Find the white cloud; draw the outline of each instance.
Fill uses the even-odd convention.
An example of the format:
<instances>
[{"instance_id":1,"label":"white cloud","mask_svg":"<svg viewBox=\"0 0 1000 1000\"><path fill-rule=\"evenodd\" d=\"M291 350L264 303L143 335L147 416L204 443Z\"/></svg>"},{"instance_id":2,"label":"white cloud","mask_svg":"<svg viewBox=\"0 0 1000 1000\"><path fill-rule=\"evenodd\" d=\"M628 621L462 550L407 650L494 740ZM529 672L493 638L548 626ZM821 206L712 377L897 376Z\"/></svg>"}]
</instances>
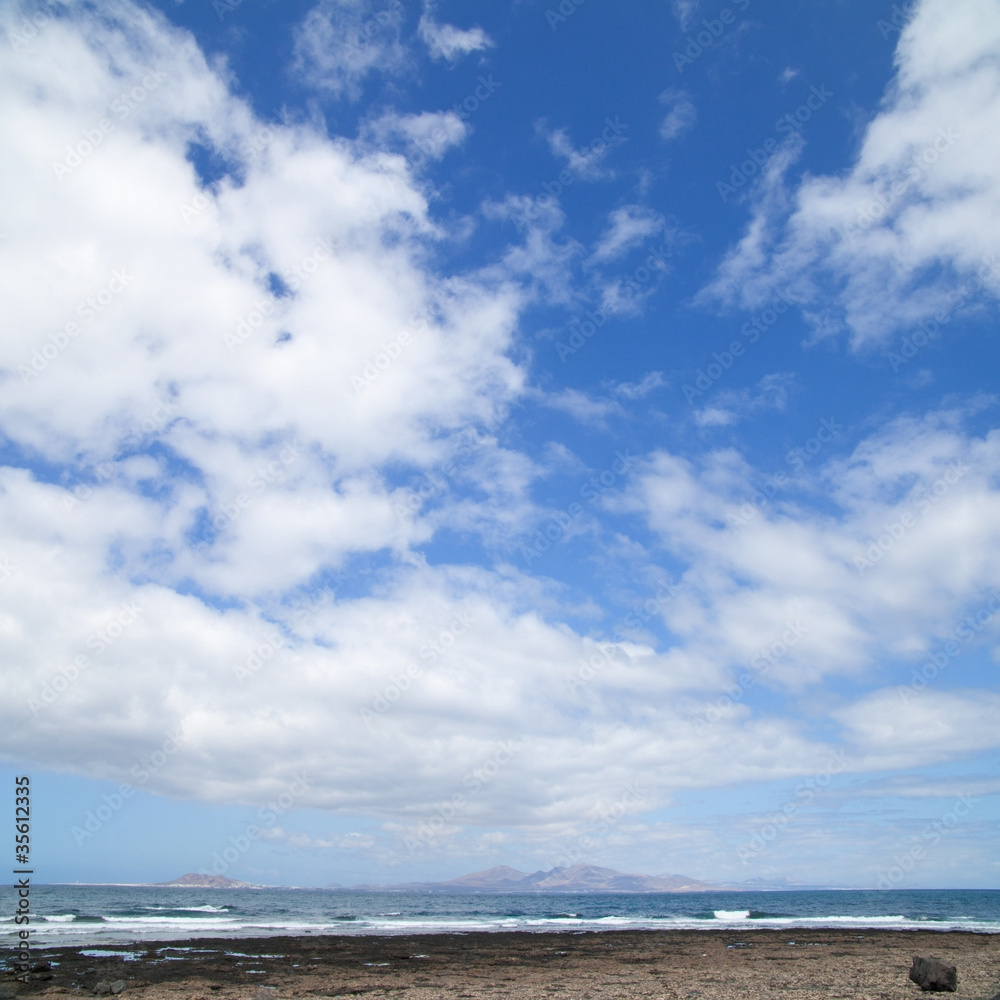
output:
<instances>
[{"instance_id":1,"label":"white cloud","mask_svg":"<svg viewBox=\"0 0 1000 1000\"><path fill-rule=\"evenodd\" d=\"M400 37L405 11L401 0L321 0L308 14L295 32L294 67L297 73L313 87L327 91L337 98L357 100L361 97L364 80L373 73L397 74L404 70L408 61L408 52Z\"/></svg>"},{"instance_id":2,"label":"white cloud","mask_svg":"<svg viewBox=\"0 0 1000 1000\"><path fill-rule=\"evenodd\" d=\"M875 341L939 312L945 322L983 297L1000 295L1000 273L996 237L1000 220L1000 90L1000 12L990 0L923 0L901 35L896 53L897 75L866 132L855 163L840 176L807 176L790 191L776 168L759 191L748 233L725 261L709 293L750 307L763 303L780 288L791 289L806 303L816 303L819 323L847 325L856 346ZM775 168L789 165L773 157Z\"/></svg>"},{"instance_id":3,"label":"white cloud","mask_svg":"<svg viewBox=\"0 0 1000 1000\"><path fill-rule=\"evenodd\" d=\"M258 836L261 840L286 846L296 849L329 850L368 850L374 846L375 840L371 834L350 833L344 834L333 833L326 837L314 837L301 831L290 831L277 827L265 827L259 829Z\"/></svg>"},{"instance_id":4,"label":"white cloud","mask_svg":"<svg viewBox=\"0 0 1000 1000\"><path fill-rule=\"evenodd\" d=\"M948 756L958 756L995 748L997 744L996 720L1000 711L1000 694L985 690L904 692L893 688L874 692L836 713L861 748L880 757L890 768L898 762L903 767L932 763Z\"/></svg>"},{"instance_id":5,"label":"white cloud","mask_svg":"<svg viewBox=\"0 0 1000 1000\"><path fill-rule=\"evenodd\" d=\"M671 141L693 126L697 118L697 113L694 105L686 92L671 88L661 93L659 99L661 103L667 106L669 110L660 127L660 137L667 141Z\"/></svg>"},{"instance_id":6,"label":"white cloud","mask_svg":"<svg viewBox=\"0 0 1000 1000\"><path fill-rule=\"evenodd\" d=\"M620 404L615 400L595 398L581 391L572 389L565 389L555 393L538 394L540 401L548 407L566 412L582 423L588 423L600 426L604 425L608 417L615 415L622 415L624 412Z\"/></svg>"},{"instance_id":7,"label":"white cloud","mask_svg":"<svg viewBox=\"0 0 1000 1000\"><path fill-rule=\"evenodd\" d=\"M997 579L992 567L1000 553L1000 533L992 521L1000 507L995 478L1000 467L1000 438L994 431L981 438L964 436L956 413L939 413L918 421L903 419L860 443L849 458L829 460L812 474L806 449L791 450L787 466L766 476L754 473L735 452L720 450L696 465L665 453L655 456L646 471L631 476L632 503L645 514L671 557L685 561L690 591L666 609L667 624L685 640L685 655L752 665L754 656L778 643L781 654L756 683L802 688L829 674L861 675L883 657L915 658L952 633L962 614L982 606ZM824 435L831 444L841 432L832 421ZM816 509L806 501L814 491L825 497Z\"/></svg>"},{"instance_id":8,"label":"white cloud","mask_svg":"<svg viewBox=\"0 0 1000 1000\"><path fill-rule=\"evenodd\" d=\"M778 720L739 704L703 732L694 723L756 656L802 622L807 628L766 679L793 694L831 674L858 675L881 656L916 657L995 579L1000 558L1000 438L965 434L959 413L896 424L862 442L848 458L798 473L803 491L753 507L755 473L735 451L717 452L698 465L661 451L629 475L630 489L617 503L648 522L662 558L682 567L685 587L653 613L670 628L673 646L654 649L639 617L613 645L573 628L541 561L528 579L515 570L430 566L416 546L441 526L510 538L539 516L529 491L541 473L527 457L496 440L506 409L527 395L525 371L510 358L516 326L537 282L573 298L566 263L583 249L552 239L563 217L554 205L492 269L441 275L427 263L445 236L402 155L381 147L377 125L358 142L257 119L189 38L146 9L113 2L51 22L34 40L31 58L0 63L0 156L5 164L6 240L0 247L2 431L33 463L0 470L0 552L13 568L4 595L0 721L4 754L59 771L130 781L131 766L172 731L183 732L182 749L150 780L149 791L200 800L263 802L306 773L305 805L374 814L407 828L471 785L465 782L510 743L519 747L463 809L458 825L571 824L639 777L650 809L679 789L793 776L823 768L831 748L794 715ZM958 464L966 469L863 574L854 561ZM864 767L907 756L879 741L861 702L843 723L865 747ZM196 141L233 165L233 176L205 186L187 156ZM614 413L621 403L565 393L554 402L588 420ZM386 138L406 142L451 119L386 118ZM143 101L122 118L111 110L118 96L156 72ZM663 381L653 373L615 396L640 399ZM588 532L609 495L568 529ZM509 198L494 217L517 218L526 201ZM364 76L333 72L344 95ZM822 511L807 507L810 488L826 493Z\"/></svg>"},{"instance_id":9,"label":"white cloud","mask_svg":"<svg viewBox=\"0 0 1000 1000\"><path fill-rule=\"evenodd\" d=\"M401 144L409 155L411 166L427 160L438 160L451 148L463 142L468 133L468 126L453 112L427 112L405 115L392 111L365 123L361 130L363 138L379 149L390 148L395 141Z\"/></svg>"},{"instance_id":10,"label":"white cloud","mask_svg":"<svg viewBox=\"0 0 1000 1000\"><path fill-rule=\"evenodd\" d=\"M611 211L608 216L609 222L591 256L592 261L603 262L621 257L629 250L642 243L663 230L666 223L664 217L655 211L640 205L626 205Z\"/></svg>"},{"instance_id":11,"label":"white cloud","mask_svg":"<svg viewBox=\"0 0 1000 1000\"><path fill-rule=\"evenodd\" d=\"M853 796L870 798L933 799L937 798L954 799L963 794L979 796L1000 794L1000 778L978 774L964 774L944 779L926 775L901 773L884 779L871 780L852 790ZM865 713L863 709L855 714L860 718Z\"/></svg>"},{"instance_id":12,"label":"white cloud","mask_svg":"<svg viewBox=\"0 0 1000 1000\"><path fill-rule=\"evenodd\" d=\"M435 5L432 0L424 0L424 11L419 22L418 33L427 46L432 58L453 61L472 52L480 51L493 46L493 42L481 28L459 29L452 25L438 23L434 17Z\"/></svg>"},{"instance_id":13,"label":"white cloud","mask_svg":"<svg viewBox=\"0 0 1000 1000\"><path fill-rule=\"evenodd\" d=\"M617 395L630 400L642 399L657 389L662 388L668 385L661 371L650 371L638 383L627 383L611 384L612 391Z\"/></svg>"},{"instance_id":14,"label":"white cloud","mask_svg":"<svg viewBox=\"0 0 1000 1000\"><path fill-rule=\"evenodd\" d=\"M548 130L542 124L539 129L545 137L554 156L565 159L569 170L581 179L593 181L602 180L613 176L612 172L601 165L607 154L614 144L622 141L622 135L609 128L604 129L605 133L611 131L611 136L606 138L600 135L580 149L574 146L565 129Z\"/></svg>"},{"instance_id":15,"label":"white cloud","mask_svg":"<svg viewBox=\"0 0 1000 1000\"><path fill-rule=\"evenodd\" d=\"M252 593L292 585L357 549L400 548L422 531L393 515L392 495L377 469L393 455L415 468L442 462L465 427L491 425L519 390L523 375L505 356L522 295L509 281L456 276L441 280L420 264L427 243L440 238L402 157L318 135L309 128L259 123L212 72L187 36L125 4L108 8L109 30L89 20L56 22L35 41L31 59L7 62L3 117L19 117L25 127L5 132L8 190L19 194L6 222L2 278L9 326L0 355L6 385L0 412L8 436L86 480L136 441L133 431L167 399L170 412L152 434L187 470L164 473L157 496L142 501L148 516L164 518L129 542L130 572L145 573L142 535L157 538L159 579L194 579L215 593ZM187 143L198 141L240 166L243 178L203 188L186 157ZM440 126L454 140L462 128L447 116L396 120L396 127L416 137ZM141 86L144 79L152 86L144 102L123 118L111 110L125 82ZM67 143L87 151L85 135L104 119L111 125L100 144L58 177L52 165L77 162ZM88 510L99 509L115 486L97 480ZM268 274L282 275L290 294L273 294ZM201 533L210 547L192 553L187 541ZM296 441L300 447L291 462L280 457ZM73 66L74 80L52 69Z\"/></svg>"},{"instance_id":16,"label":"white cloud","mask_svg":"<svg viewBox=\"0 0 1000 1000\"><path fill-rule=\"evenodd\" d=\"M697 10L698 6L699 0L672 0L672 10L674 15L683 31L687 30Z\"/></svg>"},{"instance_id":17,"label":"white cloud","mask_svg":"<svg viewBox=\"0 0 1000 1000\"><path fill-rule=\"evenodd\" d=\"M533 298L543 297L551 303L574 304L578 294L574 286L573 263L583 254L583 247L570 237L560 242L555 235L564 224L565 216L555 199L544 201L521 195L509 195L501 202L486 201L480 208L486 219L512 223L515 230L523 236L522 242L508 245L498 268L484 270L484 276L495 275L497 279L508 279L513 276L528 285Z\"/></svg>"},{"instance_id":18,"label":"white cloud","mask_svg":"<svg viewBox=\"0 0 1000 1000\"><path fill-rule=\"evenodd\" d=\"M782 411L786 408L789 389L794 385L795 377L790 373L775 373L764 376L755 386L738 390L725 390L714 393L711 404L696 411L695 420L699 426L730 426L744 418L763 411Z\"/></svg>"}]
</instances>

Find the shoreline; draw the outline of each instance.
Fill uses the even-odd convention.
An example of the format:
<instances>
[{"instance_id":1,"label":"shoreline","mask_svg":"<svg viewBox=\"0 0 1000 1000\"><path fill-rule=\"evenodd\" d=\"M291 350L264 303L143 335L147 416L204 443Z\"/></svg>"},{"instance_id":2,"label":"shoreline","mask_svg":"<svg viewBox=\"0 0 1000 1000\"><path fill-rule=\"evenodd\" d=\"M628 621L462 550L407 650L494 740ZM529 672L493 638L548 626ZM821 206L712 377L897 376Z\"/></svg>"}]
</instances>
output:
<instances>
[{"instance_id":1,"label":"shoreline","mask_svg":"<svg viewBox=\"0 0 1000 1000\"><path fill-rule=\"evenodd\" d=\"M383 935L315 935L193 939L100 946L33 946L34 971L28 984L16 982L10 970L0 980L6 996L93 995L98 983L124 982L124 992L152 1000L255 1000L397 994L407 1000L522 998L563 995L581 1000L676 1000L732 1000L793 994L800 1000L915 997L923 994L906 977L914 955L933 955L958 966L958 998L985 1000L1000 992L1000 944L995 935L965 931L859 929L723 930L506 931Z\"/></svg>"}]
</instances>

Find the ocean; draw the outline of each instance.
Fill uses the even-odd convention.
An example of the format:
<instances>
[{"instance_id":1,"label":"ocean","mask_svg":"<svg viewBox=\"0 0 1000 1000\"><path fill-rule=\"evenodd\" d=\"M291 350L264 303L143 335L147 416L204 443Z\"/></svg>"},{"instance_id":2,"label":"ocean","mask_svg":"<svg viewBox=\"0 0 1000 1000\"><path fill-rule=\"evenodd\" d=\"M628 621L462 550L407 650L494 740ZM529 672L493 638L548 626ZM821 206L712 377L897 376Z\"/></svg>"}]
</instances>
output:
<instances>
[{"instance_id":1,"label":"ocean","mask_svg":"<svg viewBox=\"0 0 1000 1000\"><path fill-rule=\"evenodd\" d=\"M213 937L261 937L294 934L388 934L487 931L730 929L867 928L886 930L960 930L1000 934L1000 890L944 890L713 892L670 894L581 893L535 894L408 892L375 892L323 889L203 889L138 886L39 885L31 887L31 941L34 946L94 946ZM0 945L12 946L18 929L13 922L17 895L10 886L0 890Z\"/></svg>"}]
</instances>

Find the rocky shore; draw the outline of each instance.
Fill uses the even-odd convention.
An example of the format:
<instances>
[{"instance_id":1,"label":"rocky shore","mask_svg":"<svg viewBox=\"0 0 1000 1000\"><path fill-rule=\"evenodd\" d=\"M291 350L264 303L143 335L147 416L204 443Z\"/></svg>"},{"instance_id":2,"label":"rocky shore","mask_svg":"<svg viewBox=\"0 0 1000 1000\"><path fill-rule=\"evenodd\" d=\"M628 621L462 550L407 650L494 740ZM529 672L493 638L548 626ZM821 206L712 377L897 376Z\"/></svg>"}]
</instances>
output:
<instances>
[{"instance_id":1,"label":"rocky shore","mask_svg":"<svg viewBox=\"0 0 1000 1000\"><path fill-rule=\"evenodd\" d=\"M958 998L985 1000L1000 992L1000 937L959 932L825 931L632 931L573 933L482 933L392 936L312 936L201 940L98 948L36 948L33 954L34 971L28 984L16 982L11 972L4 975L0 994L8 997L93 996L114 993L127 1000L276 1000L372 995L410 1000L574 997L583 1000L647 998L654 1000L724 1000L789 997L805 1000L888 1000L925 995L907 977L914 955L935 955L958 967Z\"/></svg>"}]
</instances>

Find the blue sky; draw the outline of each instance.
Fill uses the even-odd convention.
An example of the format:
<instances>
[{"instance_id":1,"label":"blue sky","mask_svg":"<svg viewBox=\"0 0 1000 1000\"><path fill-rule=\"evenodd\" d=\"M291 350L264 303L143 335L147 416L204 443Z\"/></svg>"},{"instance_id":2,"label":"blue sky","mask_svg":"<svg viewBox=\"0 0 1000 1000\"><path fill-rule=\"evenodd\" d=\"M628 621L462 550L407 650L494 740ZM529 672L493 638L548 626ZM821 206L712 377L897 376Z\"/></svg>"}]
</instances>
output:
<instances>
[{"instance_id":1,"label":"blue sky","mask_svg":"<svg viewBox=\"0 0 1000 1000\"><path fill-rule=\"evenodd\" d=\"M785 877L810 884L998 887L1000 458L996 330L1000 284L1000 14L987 0L764 5L755 0L612 3L198 0L90 4L41 0L0 6L3 173L0 374L4 773L33 776L35 866L47 881L155 881L202 869L256 882L315 885L445 878L500 863L533 870L571 861L729 881Z\"/></svg>"}]
</instances>

